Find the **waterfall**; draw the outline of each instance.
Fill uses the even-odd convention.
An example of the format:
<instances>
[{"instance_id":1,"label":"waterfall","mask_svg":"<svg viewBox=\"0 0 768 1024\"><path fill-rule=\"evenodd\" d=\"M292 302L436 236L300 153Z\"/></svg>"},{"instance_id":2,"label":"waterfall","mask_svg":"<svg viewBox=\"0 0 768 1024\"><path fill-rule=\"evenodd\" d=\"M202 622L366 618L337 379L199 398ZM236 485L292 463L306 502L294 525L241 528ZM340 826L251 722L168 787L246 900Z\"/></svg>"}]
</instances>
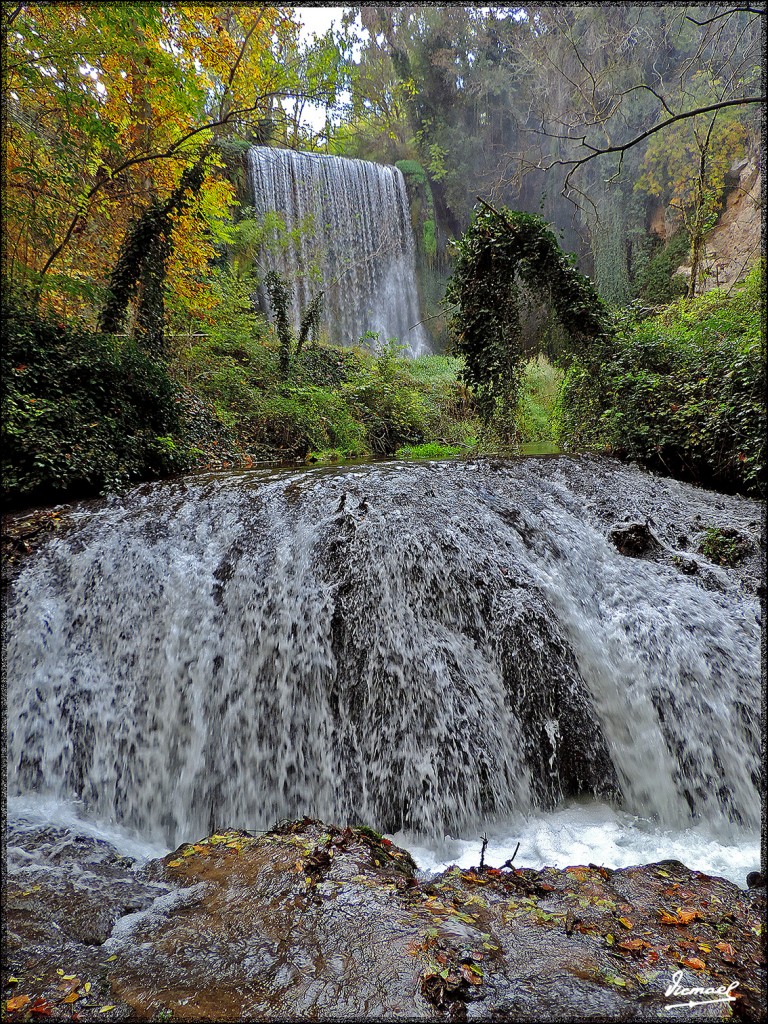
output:
<instances>
[{"instance_id":1,"label":"waterfall","mask_svg":"<svg viewBox=\"0 0 768 1024\"><path fill-rule=\"evenodd\" d=\"M292 291L294 324L297 330L301 312L318 291L324 292L324 324L333 343L356 344L367 331L377 332L381 344L395 338L416 356L430 350L427 336L422 326L416 279L414 245L404 177L397 168L359 160L254 146L248 152L249 175L254 205L259 217L276 211L283 218L290 242L289 246L278 245L264 257L264 262L284 275Z\"/></svg>"},{"instance_id":2,"label":"waterfall","mask_svg":"<svg viewBox=\"0 0 768 1024\"><path fill-rule=\"evenodd\" d=\"M8 793L79 799L91 813L172 845L226 825L254 829L304 814L442 837L576 797L593 797L678 828L700 820L757 827L760 814L760 607L751 589L714 565L686 575L674 561L681 536L716 522L759 533L759 505L588 459L559 458L493 462L407 464L267 473L263 471L153 484L82 510L28 563L13 589L7 609ZM651 517L667 553L657 562L620 555L606 537L612 521Z\"/></svg>"}]
</instances>

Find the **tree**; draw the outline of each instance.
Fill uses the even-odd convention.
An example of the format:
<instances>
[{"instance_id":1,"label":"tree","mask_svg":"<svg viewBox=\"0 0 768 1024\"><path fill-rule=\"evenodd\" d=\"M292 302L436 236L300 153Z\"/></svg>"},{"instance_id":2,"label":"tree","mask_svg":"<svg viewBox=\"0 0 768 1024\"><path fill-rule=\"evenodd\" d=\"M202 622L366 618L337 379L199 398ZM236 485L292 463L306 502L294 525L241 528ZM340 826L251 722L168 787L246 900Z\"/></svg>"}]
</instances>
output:
<instances>
[{"instance_id":1,"label":"tree","mask_svg":"<svg viewBox=\"0 0 768 1024\"><path fill-rule=\"evenodd\" d=\"M327 92L326 82L306 79L307 57L302 53L292 9L128 4L25 5L17 10L7 29L7 56L3 96L9 126L5 154L9 201L6 210L6 282L46 298L62 311L87 310L103 300L114 258L114 239L126 236L150 209L173 211L169 229L162 232L170 251L161 259L165 266L183 275L186 260L173 260L173 247L185 245L193 267L197 247L211 254L209 230L235 196L214 174L219 162L212 142L233 131L247 137L262 130L265 122L281 121L284 98ZM186 171L201 162L205 173L195 201L179 205L171 201Z\"/></svg>"},{"instance_id":2,"label":"tree","mask_svg":"<svg viewBox=\"0 0 768 1024\"><path fill-rule=\"evenodd\" d=\"M719 110L710 115L684 118L663 135L656 135L646 151L642 166L643 173L635 185L635 189L663 199L681 218L690 242L691 268L688 296L692 298L697 292L707 232L714 226L721 207L726 175L735 157L742 154L746 135L745 127L732 117L728 118Z\"/></svg>"}]
</instances>

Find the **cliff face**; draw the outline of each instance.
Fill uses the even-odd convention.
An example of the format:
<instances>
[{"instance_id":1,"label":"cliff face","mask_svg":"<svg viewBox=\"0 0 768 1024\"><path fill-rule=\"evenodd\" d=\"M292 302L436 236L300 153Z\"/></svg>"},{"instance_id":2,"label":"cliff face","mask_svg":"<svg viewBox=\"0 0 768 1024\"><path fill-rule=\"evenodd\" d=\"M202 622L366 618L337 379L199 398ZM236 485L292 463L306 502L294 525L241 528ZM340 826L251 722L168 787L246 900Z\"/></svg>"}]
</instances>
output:
<instances>
[{"instance_id":1,"label":"cliff face","mask_svg":"<svg viewBox=\"0 0 768 1024\"><path fill-rule=\"evenodd\" d=\"M741 280L758 259L761 251L762 198L761 191L762 180L759 154L749 157L732 168L729 188L722 213L706 240L706 253L699 291L707 291L717 287L727 287ZM676 273L689 277L691 270L689 263L680 267Z\"/></svg>"}]
</instances>

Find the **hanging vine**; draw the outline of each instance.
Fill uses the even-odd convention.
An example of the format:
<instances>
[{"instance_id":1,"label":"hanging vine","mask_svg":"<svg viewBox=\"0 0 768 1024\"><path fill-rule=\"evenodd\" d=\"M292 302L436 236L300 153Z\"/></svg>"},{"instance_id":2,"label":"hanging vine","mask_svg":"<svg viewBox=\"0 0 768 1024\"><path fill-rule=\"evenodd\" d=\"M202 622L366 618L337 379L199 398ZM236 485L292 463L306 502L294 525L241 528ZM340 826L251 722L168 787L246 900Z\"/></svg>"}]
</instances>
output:
<instances>
[{"instance_id":1,"label":"hanging vine","mask_svg":"<svg viewBox=\"0 0 768 1024\"><path fill-rule=\"evenodd\" d=\"M138 291L139 299L137 314L137 340L145 350L157 357L164 357L164 293L166 269L171 252L171 238L174 216L183 211L200 189L205 177L205 152L196 163L184 170L178 185L163 204L154 201L129 228L121 245L117 261L110 277L108 296L100 318L100 330L106 333L117 333L122 329L131 300Z\"/></svg>"},{"instance_id":2,"label":"hanging vine","mask_svg":"<svg viewBox=\"0 0 768 1024\"><path fill-rule=\"evenodd\" d=\"M537 216L493 207L481 200L469 229L455 244L454 270L445 298L456 307L448 319L458 352L465 357L464 380L475 394L480 412L487 419L496 416L502 427L512 424L518 398L524 357L521 344L521 284L551 303L572 344L584 344L607 333L606 309L591 282L577 271L571 258L563 252L545 221Z\"/></svg>"},{"instance_id":3,"label":"hanging vine","mask_svg":"<svg viewBox=\"0 0 768 1024\"><path fill-rule=\"evenodd\" d=\"M273 270L267 273L263 280L273 309L275 325L279 342L279 363L281 375L285 378L289 372L292 352L295 347L295 356L299 355L305 343L310 336L316 337L319 330L323 299L323 292L318 293L310 302L301 316L298 339L294 342L289 316L290 298L286 284L280 274Z\"/></svg>"}]
</instances>

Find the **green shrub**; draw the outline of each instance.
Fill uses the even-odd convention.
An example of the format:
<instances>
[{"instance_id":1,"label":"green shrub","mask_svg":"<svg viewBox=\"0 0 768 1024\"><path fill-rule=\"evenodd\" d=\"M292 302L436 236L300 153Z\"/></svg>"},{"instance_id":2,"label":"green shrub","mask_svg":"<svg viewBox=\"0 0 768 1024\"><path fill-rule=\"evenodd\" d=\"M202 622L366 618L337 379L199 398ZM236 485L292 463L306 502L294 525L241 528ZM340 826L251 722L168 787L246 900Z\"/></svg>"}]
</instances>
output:
<instances>
[{"instance_id":1,"label":"green shrub","mask_svg":"<svg viewBox=\"0 0 768 1024\"><path fill-rule=\"evenodd\" d=\"M686 278L676 272L690 254L690 241L685 231L679 231L638 267L635 283L636 293L645 300L655 304L663 304L685 295L687 288Z\"/></svg>"},{"instance_id":2,"label":"green shrub","mask_svg":"<svg viewBox=\"0 0 768 1024\"><path fill-rule=\"evenodd\" d=\"M732 295L715 290L693 301L678 300L657 316L636 323L631 313L618 318L615 335L573 359L565 377L559 424L559 442L566 448L605 448L663 472L718 487L756 494L764 490L765 372L761 330L762 272L760 266L751 272L742 289Z\"/></svg>"},{"instance_id":3,"label":"green shrub","mask_svg":"<svg viewBox=\"0 0 768 1024\"><path fill-rule=\"evenodd\" d=\"M123 487L131 482L161 476L185 467L188 455L179 437L178 395L165 367L149 358L130 341L92 332L80 326L60 324L52 315L38 314L10 296L3 301L4 343L2 358L3 451L2 462L3 487L11 504L89 494Z\"/></svg>"}]
</instances>

